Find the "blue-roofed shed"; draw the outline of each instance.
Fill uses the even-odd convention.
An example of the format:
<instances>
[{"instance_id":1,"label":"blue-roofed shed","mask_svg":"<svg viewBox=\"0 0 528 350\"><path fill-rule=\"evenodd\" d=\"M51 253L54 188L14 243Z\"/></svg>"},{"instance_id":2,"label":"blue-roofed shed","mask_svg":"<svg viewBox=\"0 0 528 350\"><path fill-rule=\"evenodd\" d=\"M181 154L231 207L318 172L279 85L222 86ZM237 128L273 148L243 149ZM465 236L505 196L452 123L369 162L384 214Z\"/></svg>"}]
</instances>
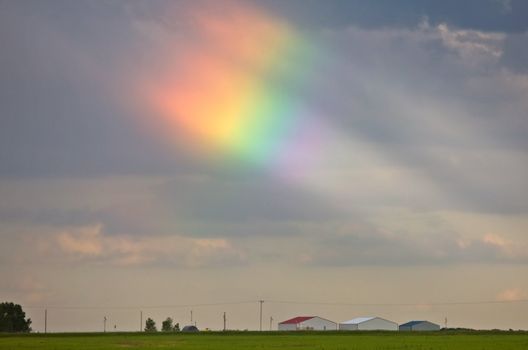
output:
<instances>
[{"instance_id":1,"label":"blue-roofed shed","mask_svg":"<svg viewBox=\"0 0 528 350\"><path fill-rule=\"evenodd\" d=\"M408 322L400 325L399 328L400 331L436 331L440 330L440 326L437 324L427 321L410 321Z\"/></svg>"}]
</instances>

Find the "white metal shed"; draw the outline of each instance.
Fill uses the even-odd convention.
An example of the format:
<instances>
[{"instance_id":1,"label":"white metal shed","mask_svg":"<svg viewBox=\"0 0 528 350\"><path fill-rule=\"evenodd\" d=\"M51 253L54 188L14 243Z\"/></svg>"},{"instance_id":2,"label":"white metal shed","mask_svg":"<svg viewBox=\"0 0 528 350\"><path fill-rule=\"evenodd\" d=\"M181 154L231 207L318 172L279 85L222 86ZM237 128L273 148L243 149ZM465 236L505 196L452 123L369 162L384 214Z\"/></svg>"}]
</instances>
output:
<instances>
[{"instance_id":1,"label":"white metal shed","mask_svg":"<svg viewBox=\"0 0 528 350\"><path fill-rule=\"evenodd\" d=\"M339 324L339 330L381 330L398 331L398 323L391 321L378 317L359 317L348 321L345 321Z\"/></svg>"}]
</instances>

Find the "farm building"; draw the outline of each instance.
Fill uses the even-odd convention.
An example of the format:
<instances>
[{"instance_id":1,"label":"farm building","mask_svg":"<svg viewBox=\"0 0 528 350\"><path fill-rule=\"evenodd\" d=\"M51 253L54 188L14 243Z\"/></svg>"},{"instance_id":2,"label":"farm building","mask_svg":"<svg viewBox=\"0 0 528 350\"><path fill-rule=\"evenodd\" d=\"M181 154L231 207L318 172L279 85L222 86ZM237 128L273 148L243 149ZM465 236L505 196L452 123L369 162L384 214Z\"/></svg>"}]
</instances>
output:
<instances>
[{"instance_id":1,"label":"farm building","mask_svg":"<svg viewBox=\"0 0 528 350\"><path fill-rule=\"evenodd\" d=\"M321 331L330 330L337 330L337 323L331 321L317 316L300 316L278 323L278 330L281 331L309 330L317 330Z\"/></svg>"},{"instance_id":2,"label":"farm building","mask_svg":"<svg viewBox=\"0 0 528 350\"><path fill-rule=\"evenodd\" d=\"M383 330L398 331L398 323L394 322L378 317L361 317L346 321L339 324L339 330Z\"/></svg>"},{"instance_id":3,"label":"farm building","mask_svg":"<svg viewBox=\"0 0 528 350\"><path fill-rule=\"evenodd\" d=\"M184 326L181 331L184 332L199 332L199 330L196 326L192 325L186 325L188 326Z\"/></svg>"},{"instance_id":4,"label":"farm building","mask_svg":"<svg viewBox=\"0 0 528 350\"><path fill-rule=\"evenodd\" d=\"M440 330L440 326L437 324L427 321L410 321L399 326L399 330L402 331L436 331Z\"/></svg>"}]
</instances>

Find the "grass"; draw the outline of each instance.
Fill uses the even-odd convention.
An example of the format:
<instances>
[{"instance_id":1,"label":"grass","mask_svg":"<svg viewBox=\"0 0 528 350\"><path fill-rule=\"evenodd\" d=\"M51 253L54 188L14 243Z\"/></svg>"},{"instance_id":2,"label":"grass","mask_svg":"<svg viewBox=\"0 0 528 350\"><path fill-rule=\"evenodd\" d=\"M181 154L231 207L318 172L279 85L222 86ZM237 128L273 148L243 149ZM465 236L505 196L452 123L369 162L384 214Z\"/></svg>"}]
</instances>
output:
<instances>
[{"instance_id":1,"label":"grass","mask_svg":"<svg viewBox=\"0 0 528 350\"><path fill-rule=\"evenodd\" d=\"M205 350L209 349L230 350L249 350L270 349L293 350L376 350L387 349L418 350L483 350L492 349L507 350L528 349L528 332L436 332L432 333L354 332L286 332L204 332L195 334L183 333L158 333L154 334L138 333L82 333L48 334L22 334L16 335L0 334L0 349L44 349L48 350L79 349L158 349Z\"/></svg>"}]
</instances>

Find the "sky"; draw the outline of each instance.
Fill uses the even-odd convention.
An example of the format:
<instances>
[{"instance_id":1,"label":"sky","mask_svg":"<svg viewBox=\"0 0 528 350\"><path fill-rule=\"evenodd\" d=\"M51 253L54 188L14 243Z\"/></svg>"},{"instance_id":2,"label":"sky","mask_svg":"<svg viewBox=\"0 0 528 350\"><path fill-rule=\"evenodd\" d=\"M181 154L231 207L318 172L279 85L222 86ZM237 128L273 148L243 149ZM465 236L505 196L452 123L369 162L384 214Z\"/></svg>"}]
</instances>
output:
<instances>
[{"instance_id":1,"label":"sky","mask_svg":"<svg viewBox=\"0 0 528 350\"><path fill-rule=\"evenodd\" d=\"M44 309L48 309L48 331L102 331L104 315L116 331L139 330L141 311L159 324L169 316L182 325L195 321L199 328L222 329L222 313L227 311L228 329L259 329L259 300L263 300L263 328L298 315L316 315L339 322L362 316L379 316L401 323L420 318L452 327L528 329L528 2L519 0L445 1L252 0L244 1L129 1L0 0L0 299L20 303L32 319L34 331L44 331Z\"/></svg>"}]
</instances>

